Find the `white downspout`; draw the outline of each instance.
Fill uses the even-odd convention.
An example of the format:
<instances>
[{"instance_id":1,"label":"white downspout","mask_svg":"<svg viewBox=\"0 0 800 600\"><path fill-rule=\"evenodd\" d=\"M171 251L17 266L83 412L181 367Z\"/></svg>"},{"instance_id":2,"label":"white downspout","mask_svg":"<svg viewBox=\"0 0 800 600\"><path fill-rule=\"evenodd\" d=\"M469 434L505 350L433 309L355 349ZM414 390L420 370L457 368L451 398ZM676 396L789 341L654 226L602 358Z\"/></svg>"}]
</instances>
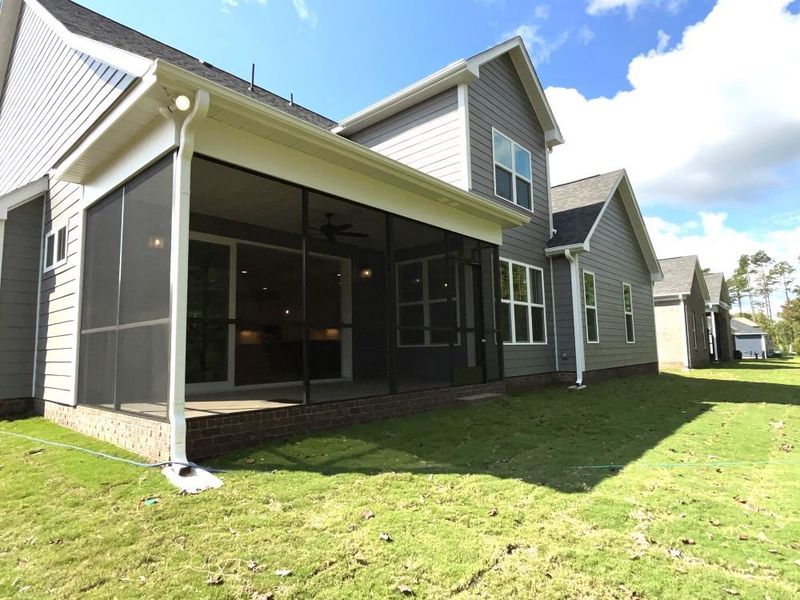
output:
<instances>
[{"instance_id":1,"label":"white downspout","mask_svg":"<svg viewBox=\"0 0 800 600\"><path fill-rule=\"evenodd\" d=\"M572 292L573 330L575 351L576 373L576 384L570 389L581 389L585 387L583 383L583 376L585 369L585 357L583 337L583 324L581 298L581 291L579 267L579 254L575 254L569 249L565 249L565 255L570 263L571 284Z\"/></svg>"},{"instance_id":2,"label":"white downspout","mask_svg":"<svg viewBox=\"0 0 800 600\"><path fill-rule=\"evenodd\" d=\"M718 349L718 345L716 325L715 313L712 306L711 312L710 310L711 321L712 337L714 349L714 358L715 362L719 362Z\"/></svg>"},{"instance_id":3,"label":"white downspout","mask_svg":"<svg viewBox=\"0 0 800 600\"><path fill-rule=\"evenodd\" d=\"M204 90L197 90L194 101L194 108L182 123L173 174L171 245L170 337L169 394L168 414L170 425L170 461L187 463L186 446L185 392L186 334L187 325L189 228L190 206L191 163L194 152L196 122L207 115L210 102L209 93Z\"/></svg>"},{"instance_id":4,"label":"white downspout","mask_svg":"<svg viewBox=\"0 0 800 600\"><path fill-rule=\"evenodd\" d=\"M689 328L688 315L686 311L685 300L684 296L682 293L679 297L681 309L683 314L684 320L683 334L684 340L684 366L687 370L690 368L689 337Z\"/></svg>"},{"instance_id":5,"label":"white downspout","mask_svg":"<svg viewBox=\"0 0 800 600\"><path fill-rule=\"evenodd\" d=\"M3 255L4 243L4 234L5 230L6 218L5 214L0 213L0 283L2 280ZM38 315L38 309L37 312Z\"/></svg>"}]
</instances>

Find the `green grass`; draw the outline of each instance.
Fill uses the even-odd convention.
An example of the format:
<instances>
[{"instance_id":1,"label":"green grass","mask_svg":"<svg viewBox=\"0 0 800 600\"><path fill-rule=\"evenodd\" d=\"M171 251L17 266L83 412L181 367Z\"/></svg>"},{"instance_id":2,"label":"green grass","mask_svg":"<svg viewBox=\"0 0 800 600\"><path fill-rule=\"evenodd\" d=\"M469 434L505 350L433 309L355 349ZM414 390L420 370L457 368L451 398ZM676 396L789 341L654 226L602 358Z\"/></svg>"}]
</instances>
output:
<instances>
[{"instance_id":1,"label":"green grass","mask_svg":"<svg viewBox=\"0 0 800 600\"><path fill-rule=\"evenodd\" d=\"M682 374L674 373L595 384L578 393L553 388L483 404L333 431L238 453L214 462L225 469L223 488L196 496L178 496L161 474L0 434L0 597L237 598L402 598L398 586L408 586L419 598L726 598L734 591L744 598L791 598L800 595L800 464L800 361L772 360ZM106 450L119 451L38 418L0 423L0 429ZM278 577L275 569L291 569L291 576ZM147 497L160 498L154 506L141 503ZM622 465L617 467L579 468L592 465ZM384 531L393 541L379 539Z\"/></svg>"}]
</instances>

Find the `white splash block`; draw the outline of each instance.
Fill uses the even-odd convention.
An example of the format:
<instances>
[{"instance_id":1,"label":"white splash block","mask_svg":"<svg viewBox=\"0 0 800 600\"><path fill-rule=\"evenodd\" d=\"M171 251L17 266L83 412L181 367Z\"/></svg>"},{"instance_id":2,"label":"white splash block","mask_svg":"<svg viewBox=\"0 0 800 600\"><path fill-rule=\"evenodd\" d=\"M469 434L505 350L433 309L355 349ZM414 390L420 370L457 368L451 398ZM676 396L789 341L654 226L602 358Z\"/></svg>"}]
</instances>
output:
<instances>
[{"instance_id":1,"label":"white splash block","mask_svg":"<svg viewBox=\"0 0 800 600\"><path fill-rule=\"evenodd\" d=\"M162 472L169 481L183 492L190 494L196 494L209 489L216 489L222 487L223 483L220 479L211 473L203 469L194 467L182 467L178 465L163 467Z\"/></svg>"}]
</instances>

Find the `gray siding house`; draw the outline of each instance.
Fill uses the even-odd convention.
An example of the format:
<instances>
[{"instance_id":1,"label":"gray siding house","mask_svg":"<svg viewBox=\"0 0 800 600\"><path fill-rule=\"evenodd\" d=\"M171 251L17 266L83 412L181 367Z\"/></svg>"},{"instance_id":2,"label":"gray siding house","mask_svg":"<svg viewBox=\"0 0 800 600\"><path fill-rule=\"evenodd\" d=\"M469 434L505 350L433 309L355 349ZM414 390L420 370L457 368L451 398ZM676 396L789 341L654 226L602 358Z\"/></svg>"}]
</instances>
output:
<instances>
[{"instance_id":1,"label":"gray siding house","mask_svg":"<svg viewBox=\"0 0 800 600\"><path fill-rule=\"evenodd\" d=\"M744 317L736 317L731 320L731 327L735 343L735 350L741 353L741 358L766 358L769 354L771 350L769 342L769 338L765 331L756 323L751 320Z\"/></svg>"},{"instance_id":2,"label":"gray siding house","mask_svg":"<svg viewBox=\"0 0 800 600\"><path fill-rule=\"evenodd\" d=\"M661 367L689 369L708 366L710 362L709 332L707 327L706 312L710 299L708 288L697 256L688 256L663 259L659 261L665 278L654 286L655 311L659 361Z\"/></svg>"},{"instance_id":3,"label":"gray siding house","mask_svg":"<svg viewBox=\"0 0 800 600\"><path fill-rule=\"evenodd\" d=\"M655 363L650 282L661 277L627 177L621 172L608 177L589 231L569 244L552 243L575 226L563 210L553 211L547 154L563 140L521 39L517 38L447 68L339 123L132 30L68 0L3 0L0 9L0 352L0 399L30 398L45 417L151 457L180 461L215 454L272 437L481 398L539 383L569 378L582 385L584 371L624 372ZM579 261L595 274L594 306L587 306L576 271ZM602 334L596 350L578 331L589 313ZM582 193L579 186L555 189L564 207Z\"/></svg>"},{"instance_id":4,"label":"gray siding house","mask_svg":"<svg viewBox=\"0 0 800 600\"><path fill-rule=\"evenodd\" d=\"M710 299L706 311L711 344L711 356L713 361L729 361L733 359L734 341L731 328L730 301L727 284L723 273L705 273L704 276Z\"/></svg>"}]
</instances>

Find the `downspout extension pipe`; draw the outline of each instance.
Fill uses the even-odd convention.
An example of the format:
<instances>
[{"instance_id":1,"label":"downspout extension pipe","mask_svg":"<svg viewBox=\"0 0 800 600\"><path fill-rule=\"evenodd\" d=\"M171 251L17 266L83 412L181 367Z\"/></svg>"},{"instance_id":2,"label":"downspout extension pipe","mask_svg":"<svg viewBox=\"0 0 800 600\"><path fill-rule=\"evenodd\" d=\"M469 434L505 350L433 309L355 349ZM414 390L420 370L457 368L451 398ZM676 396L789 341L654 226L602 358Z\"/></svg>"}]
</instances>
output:
<instances>
[{"instance_id":1,"label":"downspout extension pipe","mask_svg":"<svg viewBox=\"0 0 800 600\"><path fill-rule=\"evenodd\" d=\"M195 143L195 131L197 122L207 116L211 98L206 90L197 90L194 99L194 107L180 126L180 132L173 176L171 244L171 279L170 308L171 322L168 414L170 426L170 459L172 463L188 463L186 451L185 384L186 334L188 291L187 270L189 236L191 165Z\"/></svg>"},{"instance_id":2,"label":"downspout extension pipe","mask_svg":"<svg viewBox=\"0 0 800 600\"><path fill-rule=\"evenodd\" d=\"M576 376L576 383L569 389L584 389L583 377L585 369L585 352L583 340L583 321L582 317L580 276L579 269L579 253L573 253L570 249L564 249L565 256L570 264L570 268L572 295L573 327L573 333L575 348Z\"/></svg>"}]
</instances>

